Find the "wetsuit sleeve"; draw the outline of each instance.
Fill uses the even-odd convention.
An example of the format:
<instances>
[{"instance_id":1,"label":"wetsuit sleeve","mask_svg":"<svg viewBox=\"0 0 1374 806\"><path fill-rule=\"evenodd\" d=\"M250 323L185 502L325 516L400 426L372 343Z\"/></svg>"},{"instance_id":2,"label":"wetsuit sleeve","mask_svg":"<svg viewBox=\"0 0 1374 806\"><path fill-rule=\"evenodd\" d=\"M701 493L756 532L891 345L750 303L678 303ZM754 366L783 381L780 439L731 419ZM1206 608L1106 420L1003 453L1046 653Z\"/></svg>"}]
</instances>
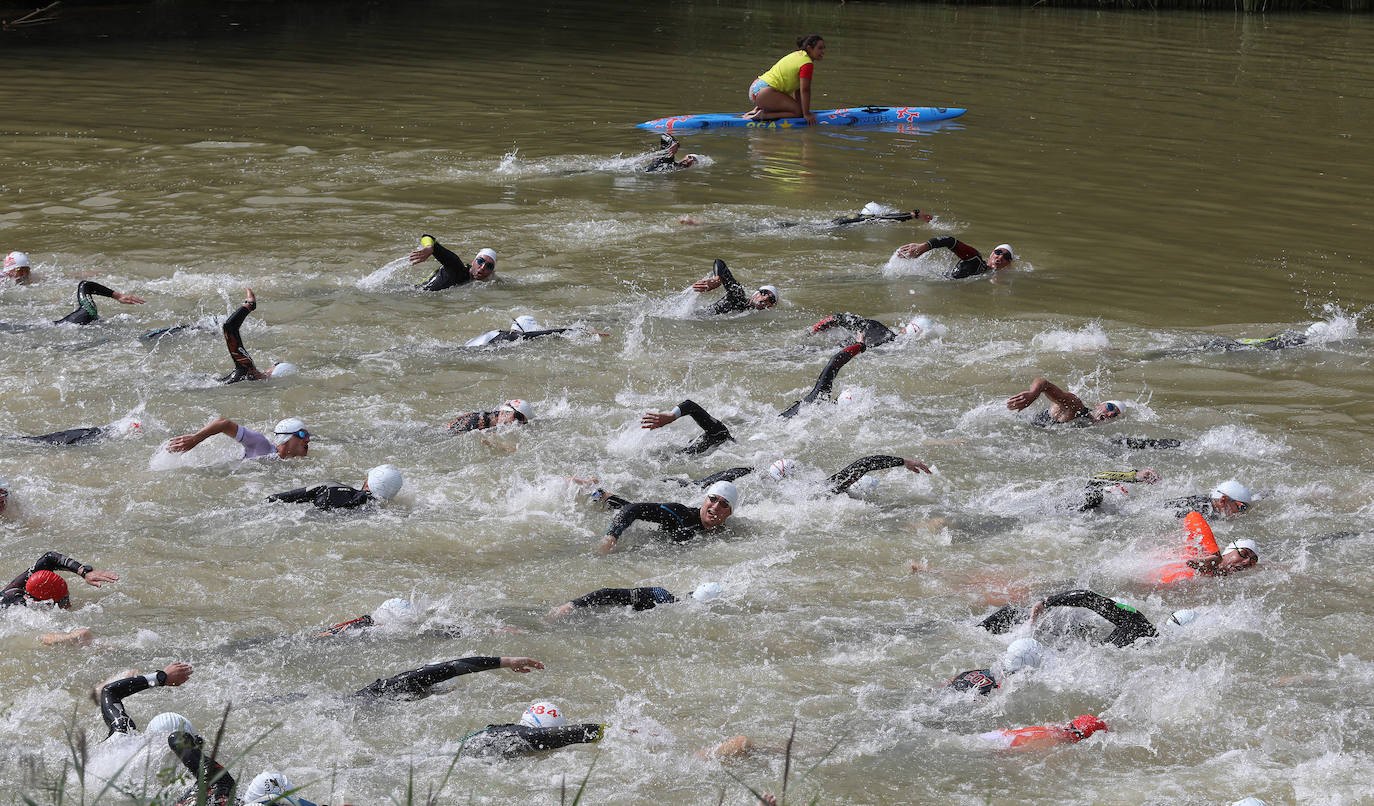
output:
<instances>
[{"instance_id":1,"label":"wetsuit sleeve","mask_svg":"<svg viewBox=\"0 0 1374 806\"><path fill-rule=\"evenodd\" d=\"M969 245L950 236L942 236L927 240L931 248L947 248L954 252L959 261L955 269L945 275L952 279L960 279L991 271L979 252Z\"/></svg>"},{"instance_id":2,"label":"wetsuit sleeve","mask_svg":"<svg viewBox=\"0 0 1374 806\"><path fill-rule=\"evenodd\" d=\"M734 481L739 478L753 472L753 467L736 467L723 470L699 479L695 479L688 482L678 481L684 486L693 485L703 487L708 487L718 481Z\"/></svg>"},{"instance_id":3,"label":"wetsuit sleeve","mask_svg":"<svg viewBox=\"0 0 1374 806\"><path fill-rule=\"evenodd\" d=\"M515 339L522 340L563 333L572 329L570 328L558 328L533 331L512 332Z\"/></svg>"},{"instance_id":4,"label":"wetsuit sleeve","mask_svg":"<svg viewBox=\"0 0 1374 806\"><path fill-rule=\"evenodd\" d=\"M1176 439L1168 438L1118 437L1112 440L1116 444L1131 449L1141 450L1146 449L1169 449L1181 447L1181 441Z\"/></svg>"},{"instance_id":5,"label":"wetsuit sleeve","mask_svg":"<svg viewBox=\"0 0 1374 806\"><path fill-rule=\"evenodd\" d=\"M683 449L683 453L690 455L696 455L708 451L733 438L727 427L692 400L688 399L678 404L676 408L683 415L689 416L703 430L703 434Z\"/></svg>"},{"instance_id":6,"label":"wetsuit sleeve","mask_svg":"<svg viewBox=\"0 0 1374 806\"><path fill-rule=\"evenodd\" d=\"M242 341L240 329L247 317L256 307L256 303L246 302L227 318L222 327L227 349L235 366L234 371L220 380L224 383L233 383L244 380L253 380L262 377L262 373L256 368Z\"/></svg>"},{"instance_id":7,"label":"wetsuit sleeve","mask_svg":"<svg viewBox=\"0 0 1374 806\"><path fill-rule=\"evenodd\" d=\"M747 310L749 306L749 296L743 287L733 276L724 260L715 259L712 274L722 279L722 285L726 292L725 296L707 309L710 314L719 314Z\"/></svg>"},{"instance_id":8,"label":"wetsuit sleeve","mask_svg":"<svg viewBox=\"0 0 1374 806\"><path fill-rule=\"evenodd\" d=\"M109 735L116 733L128 733L137 729L136 725L128 715L123 703L124 698L157 685L165 685L166 673L159 670L155 676L156 683L149 680L149 676L141 675L125 678L110 683L101 688L100 703L102 717L109 731Z\"/></svg>"},{"instance_id":9,"label":"wetsuit sleeve","mask_svg":"<svg viewBox=\"0 0 1374 806\"><path fill-rule=\"evenodd\" d=\"M842 493L869 472L876 470L904 466L904 459L900 457L881 455L872 455L857 460L832 476L827 480L833 493Z\"/></svg>"},{"instance_id":10,"label":"wetsuit sleeve","mask_svg":"<svg viewBox=\"0 0 1374 806\"><path fill-rule=\"evenodd\" d=\"M636 611L652 609L659 604L677 601L676 597L664 589L656 587L641 587L637 588L603 588L573 600L572 604L576 607L617 606L630 606Z\"/></svg>"},{"instance_id":11,"label":"wetsuit sleeve","mask_svg":"<svg viewBox=\"0 0 1374 806\"><path fill-rule=\"evenodd\" d=\"M665 503L642 502L631 504L621 509L613 519L605 534L618 539L634 522L641 520L659 524L661 531L668 532L675 539L685 538L692 531L700 527L699 513L683 505L675 503Z\"/></svg>"},{"instance_id":12,"label":"wetsuit sleeve","mask_svg":"<svg viewBox=\"0 0 1374 806\"><path fill-rule=\"evenodd\" d=\"M603 725L591 723L551 728L532 728L521 726L524 730L520 731L521 737L530 744L533 749L539 751L555 749L579 743L594 743L601 740L603 733Z\"/></svg>"},{"instance_id":13,"label":"wetsuit sleeve","mask_svg":"<svg viewBox=\"0 0 1374 806\"><path fill-rule=\"evenodd\" d=\"M102 284L92 281L83 280L78 283L76 294L77 308L66 316L55 322L82 325L95 321L99 318L97 309L90 296L95 295L114 298L115 292Z\"/></svg>"},{"instance_id":14,"label":"wetsuit sleeve","mask_svg":"<svg viewBox=\"0 0 1374 806\"><path fill-rule=\"evenodd\" d=\"M866 344L857 342L844 348L833 357L819 376L812 390L801 400L796 402L780 415L784 417L791 417L798 413L802 402L811 403L823 395L828 396L832 390L835 378L844 365L866 349Z\"/></svg>"},{"instance_id":15,"label":"wetsuit sleeve","mask_svg":"<svg viewBox=\"0 0 1374 806\"><path fill-rule=\"evenodd\" d=\"M981 622L979 626L994 634L1002 634L1011 630L1013 626L1026 618L1028 614L1026 610L1010 605L1006 605L996 611Z\"/></svg>"},{"instance_id":16,"label":"wetsuit sleeve","mask_svg":"<svg viewBox=\"0 0 1374 806\"><path fill-rule=\"evenodd\" d=\"M102 296L112 298L115 296L115 292L111 289L97 282L91 281L81 281L78 286L77 297L86 296Z\"/></svg>"},{"instance_id":17,"label":"wetsuit sleeve","mask_svg":"<svg viewBox=\"0 0 1374 806\"><path fill-rule=\"evenodd\" d=\"M97 441L103 434L103 429L96 427L85 427L65 430L42 435L20 437L27 441L58 445L69 445Z\"/></svg>"},{"instance_id":18,"label":"wetsuit sleeve","mask_svg":"<svg viewBox=\"0 0 1374 806\"><path fill-rule=\"evenodd\" d=\"M1044 601L1046 607L1070 606L1087 608L1109 621L1117 628L1106 640L1119 646L1125 646L1140 637L1153 637L1157 634L1152 624L1141 614L1133 608L1119 604L1114 600L1088 590L1077 589L1047 597Z\"/></svg>"},{"instance_id":19,"label":"wetsuit sleeve","mask_svg":"<svg viewBox=\"0 0 1374 806\"><path fill-rule=\"evenodd\" d=\"M440 265L427 281L417 286L420 290L435 291L466 283L472 280L469 266L457 255L435 240L433 247L433 255ZM433 237L427 235L423 237Z\"/></svg>"},{"instance_id":20,"label":"wetsuit sleeve","mask_svg":"<svg viewBox=\"0 0 1374 806\"><path fill-rule=\"evenodd\" d=\"M39 557L32 566L13 579L0 596L0 606L9 606L22 603L25 587L30 576L39 571L52 571L65 570L83 576L94 568L55 551L49 551Z\"/></svg>"},{"instance_id":21,"label":"wetsuit sleeve","mask_svg":"<svg viewBox=\"0 0 1374 806\"><path fill-rule=\"evenodd\" d=\"M314 498L315 492L322 488L318 487L310 488L302 487L291 490L275 494L268 496L267 500L270 501L290 503L301 503L310 501Z\"/></svg>"},{"instance_id":22,"label":"wetsuit sleeve","mask_svg":"<svg viewBox=\"0 0 1374 806\"><path fill-rule=\"evenodd\" d=\"M354 697L412 699L427 696L434 685L462 675L499 668L501 657L475 656L427 665L418 669L408 671L384 680L380 679L355 693Z\"/></svg>"},{"instance_id":23,"label":"wetsuit sleeve","mask_svg":"<svg viewBox=\"0 0 1374 806\"><path fill-rule=\"evenodd\" d=\"M191 791L178 800L176 804L204 804L208 806L233 806L236 781L226 769L213 758L204 758L200 737L181 731L169 735L167 741L170 748L177 756L185 768L195 776L196 783Z\"/></svg>"},{"instance_id":24,"label":"wetsuit sleeve","mask_svg":"<svg viewBox=\"0 0 1374 806\"><path fill-rule=\"evenodd\" d=\"M494 412L473 412L462 416L449 423L448 430L454 433L463 433L474 430L478 430L491 427L494 421Z\"/></svg>"},{"instance_id":25,"label":"wetsuit sleeve","mask_svg":"<svg viewBox=\"0 0 1374 806\"><path fill-rule=\"evenodd\" d=\"M1210 496L1203 494L1197 494L1168 500L1164 503L1166 507L1176 508L1175 516L1179 518L1185 517L1189 512L1198 511L1208 518L1212 517L1214 513Z\"/></svg>"}]
</instances>

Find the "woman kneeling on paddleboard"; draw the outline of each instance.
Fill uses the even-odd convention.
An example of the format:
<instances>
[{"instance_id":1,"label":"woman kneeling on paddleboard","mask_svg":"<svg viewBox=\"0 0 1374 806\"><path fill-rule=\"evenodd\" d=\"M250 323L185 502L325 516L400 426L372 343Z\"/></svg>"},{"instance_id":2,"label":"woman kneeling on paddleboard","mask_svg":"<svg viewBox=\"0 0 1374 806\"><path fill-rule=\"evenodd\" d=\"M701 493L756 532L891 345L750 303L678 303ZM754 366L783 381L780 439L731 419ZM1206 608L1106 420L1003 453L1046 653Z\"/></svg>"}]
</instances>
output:
<instances>
[{"instance_id":1,"label":"woman kneeling on paddleboard","mask_svg":"<svg viewBox=\"0 0 1374 806\"><path fill-rule=\"evenodd\" d=\"M816 125L816 119L811 110L811 83L815 62L823 59L827 45L821 36L813 34L796 39L797 50L785 56L751 84L748 95L755 107L742 117L760 121L797 117L804 117L809 125Z\"/></svg>"}]
</instances>

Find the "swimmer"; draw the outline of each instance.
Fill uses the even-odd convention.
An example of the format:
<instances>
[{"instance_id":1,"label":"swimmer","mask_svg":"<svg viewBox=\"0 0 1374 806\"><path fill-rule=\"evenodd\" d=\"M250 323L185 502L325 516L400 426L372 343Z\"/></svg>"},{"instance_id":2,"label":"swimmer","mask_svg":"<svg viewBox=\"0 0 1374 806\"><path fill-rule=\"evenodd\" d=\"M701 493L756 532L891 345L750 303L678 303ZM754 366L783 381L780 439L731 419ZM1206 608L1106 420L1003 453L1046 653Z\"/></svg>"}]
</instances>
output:
<instances>
[{"instance_id":1,"label":"swimmer","mask_svg":"<svg viewBox=\"0 0 1374 806\"><path fill-rule=\"evenodd\" d=\"M550 621L566 618L576 610L597 607L628 607L637 612L653 609L659 605L684 601L662 587L638 587L634 588L602 588L562 604L549 611L545 618ZM705 582L698 586L690 595L692 599L703 602L712 600L720 595L721 586L714 582Z\"/></svg>"},{"instance_id":2,"label":"swimmer","mask_svg":"<svg viewBox=\"0 0 1374 806\"><path fill-rule=\"evenodd\" d=\"M100 588L102 584L119 581L119 575L110 571L100 570L54 551L49 551L41 556L31 567L18 575L0 593L0 607L21 606L33 606L43 602L53 602L60 609L71 609L71 605L67 583L56 571L63 570L77 574L90 586Z\"/></svg>"},{"instance_id":3,"label":"swimmer","mask_svg":"<svg viewBox=\"0 0 1374 806\"><path fill-rule=\"evenodd\" d=\"M681 449L681 453L689 455L699 455L712 450L725 442L734 440L728 428L721 422L710 415L707 411L690 399L685 399L670 412L646 412L641 418L641 428L652 430L671 424L683 415L690 417L703 430L703 434Z\"/></svg>"},{"instance_id":4,"label":"swimmer","mask_svg":"<svg viewBox=\"0 0 1374 806\"><path fill-rule=\"evenodd\" d=\"M1002 729L980 734L979 738L992 744L1005 749L1029 750L1046 748L1068 743L1076 743L1090 737L1096 732L1109 730L1107 724L1098 717L1090 715L1080 715L1064 726L1038 726L1016 729Z\"/></svg>"},{"instance_id":5,"label":"swimmer","mask_svg":"<svg viewBox=\"0 0 1374 806\"><path fill-rule=\"evenodd\" d=\"M441 266L423 283L417 284L416 288L427 291L436 291L475 281L486 281L493 277L497 261L496 252L489 248L480 249L471 267L464 263L460 257L440 244L431 236L427 234L422 236L421 247L409 254L410 265L416 265L426 260L433 255Z\"/></svg>"},{"instance_id":6,"label":"swimmer","mask_svg":"<svg viewBox=\"0 0 1374 806\"><path fill-rule=\"evenodd\" d=\"M1199 494L1167 500L1165 506L1177 508L1176 516L1182 518L1192 511L1199 511L1206 519L1233 518L1248 511L1253 499L1251 492L1247 487L1233 478L1217 486L1210 494L1204 495Z\"/></svg>"},{"instance_id":7,"label":"swimmer","mask_svg":"<svg viewBox=\"0 0 1374 806\"><path fill-rule=\"evenodd\" d=\"M726 295L706 309L707 315L713 315L751 310L764 310L777 304L779 297L776 287L769 285L760 286L751 296L734 277L723 260L715 259L712 273L692 285L693 291L700 293L725 286Z\"/></svg>"},{"instance_id":8,"label":"swimmer","mask_svg":"<svg viewBox=\"0 0 1374 806\"><path fill-rule=\"evenodd\" d=\"M797 50L781 58L766 72L754 80L747 92L753 108L741 117L757 121L764 121L786 118L802 117L811 125L816 125L816 116L811 112L812 84L815 62L822 60L826 52L826 42L820 35L814 34L796 39Z\"/></svg>"},{"instance_id":9,"label":"swimmer","mask_svg":"<svg viewBox=\"0 0 1374 806\"><path fill-rule=\"evenodd\" d=\"M1005 406L1012 411L1021 411L1032 405L1043 393L1051 402L1050 408L1035 415L1031 422L1036 425L1046 427L1067 424L1076 427L1090 426L1121 416L1125 411L1125 404L1120 401L1107 401L1092 408L1087 407L1079 397L1040 377L1035 379L1030 388L1009 398Z\"/></svg>"},{"instance_id":10,"label":"swimmer","mask_svg":"<svg viewBox=\"0 0 1374 806\"><path fill-rule=\"evenodd\" d=\"M821 397L829 398L834 381L840 370L854 357L871 347L876 347L891 341L896 337L895 333L880 322L847 313L826 316L811 327L810 334L814 334L833 327L840 327L856 331L855 341L834 355L823 370L810 392L779 415L785 418L795 416L800 410L802 403L812 403Z\"/></svg>"},{"instance_id":11,"label":"swimmer","mask_svg":"<svg viewBox=\"0 0 1374 806\"><path fill-rule=\"evenodd\" d=\"M1040 642L1032 638L1023 638L1012 642L1005 651L1000 665L1003 678L1030 668L1037 667L1042 663L1044 648ZM961 692L966 691L974 691L981 696L986 696L1002 685L998 682L994 669L976 669L961 673L946 683L945 687Z\"/></svg>"},{"instance_id":12,"label":"swimmer","mask_svg":"<svg viewBox=\"0 0 1374 806\"><path fill-rule=\"evenodd\" d=\"M448 430L452 433L463 433L516 423L524 425L534 418L532 404L522 399L512 399L503 404L501 408L496 411L471 412L463 415L448 424Z\"/></svg>"},{"instance_id":13,"label":"swimmer","mask_svg":"<svg viewBox=\"0 0 1374 806\"><path fill-rule=\"evenodd\" d=\"M592 723L568 724L561 708L550 702L537 702L526 708L518 723L490 725L464 737L462 756L493 756L512 757L556 749L574 744L599 742L603 736L606 725Z\"/></svg>"},{"instance_id":14,"label":"swimmer","mask_svg":"<svg viewBox=\"0 0 1374 806\"><path fill-rule=\"evenodd\" d=\"M636 521L646 521L658 524L662 535L675 542L682 542L692 539L699 531L711 531L724 524L737 507L739 500L738 488L731 482L720 480L707 489L705 499L697 510L679 503L661 503L651 502L631 503L618 511L598 547L600 553L608 553L614 550L621 535Z\"/></svg>"},{"instance_id":15,"label":"swimmer","mask_svg":"<svg viewBox=\"0 0 1374 806\"><path fill-rule=\"evenodd\" d=\"M979 623L992 634L1008 633L1017 623L1025 621L1035 624L1049 609L1057 607L1073 607L1084 608L1097 614L1113 625L1113 631L1099 638L1101 643L1108 643L1125 648L1141 638L1156 638L1160 634L1152 622L1132 606L1086 589L1075 589L1045 597L1027 610L1009 605L1003 607ZM1193 610L1178 610L1171 614L1166 623L1172 626L1186 626L1197 618ZM1059 624L1057 631L1064 632L1063 626Z\"/></svg>"},{"instance_id":16,"label":"swimmer","mask_svg":"<svg viewBox=\"0 0 1374 806\"><path fill-rule=\"evenodd\" d=\"M415 700L430 696L435 685L461 675L501 668L506 668L520 674L545 669L543 664L531 658L515 657L474 656L431 664L384 679L379 679L353 694L354 698L367 700L392 699Z\"/></svg>"},{"instance_id":17,"label":"swimmer","mask_svg":"<svg viewBox=\"0 0 1374 806\"><path fill-rule=\"evenodd\" d=\"M1138 450L1155 449L1172 449L1181 447L1182 443L1180 440L1171 438L1148 438L1119 436L1112 439L1111 443L1130 449Z\"/></svg>"},{"instance_id":18,"label":"swimmer","mask_svg":"<svg viewBox=\"0 0 1374 806\"><path fill-rule=\"evenodd\" d=\"M982 274L993 273L1010 267L1016 257L1010 245L1005 243L994 248L989 258L985 261L976 249L951 236L941 236L922 242L906 244L895 251L898 257L914 260L934 248L947 248L954 252L959 260L955 267L944 274L947 279L961 279Z\"/></svg>"},{"instance_id":19,"label":"swimmer","mask_svg":"<svg viewBox=\"0 0 1374 806\"><path fill-rule=\"evenodd\" d=\"M396 597L387 600L371 613L334 625L322 632L315 635L315 637L332 637L347 633L364 631L376 627L413 621L417 616L414 605L406 599Z\"/></svg>"},{"instance_id":20,"label":"swimmer","mask_svg":"<svg viewBox=\"0 0 1374 806\"><path fill-rule=\"evenodd\" d=\"M35 436L8 436L3 438L57 445L69 445L96 442L104 436L105 430L99 427L81 427Z\"/></svg>"},{"instance_id":21,"label":"swimmer","mask_svg":"<svg viewBox=\"0 0 1374 806\"><path fill-rule=\"evenodd\" d=\"M880 206L875 203L869 203L857 214L835 218L830 222L830 226L844 226L875 221L916 221L927 223L933 220L933 216L916 209L910 211L884 212Z\"/></svg>"},{"instance_id":22,"label":"swimmer","mask_svg":"<svg viewBox=\"0 0 1374 806\"><path fill-rule=\"evenodd\" d=\"M1201 558L1187 560L1186 565L1205 576L1224 576L1253 567L1258 563L1257 543L1252 539L1240 539L1231 542L1217 552Z\"/></svg>"},{"instance_id":23,"label":"swimmer","mask_svg":"<svg viewBox=\"0 0 1374 806\"><path fill-rule=\"evenodd\" d=\"M670 134L661 134L660 149L653 160L642 170L647 173L662 173L671 172L691 167L698 163L699 159L698 155L692 154L686 155L682 161L675 161L675 157L680 147L678 141Z\"/></svg>"},{"instance_id":24,"label":"swimmer","mask_svg":"<svg viewBox=\"0 0 1374 806\"><path fill-rule=\"evenodd\" d=\"M12 251L5 256L3 263L3 270L0 270L0 279L8 279L13 280L15 285L29 285L31 277L31 264L28 255L19 251Z\"/></svg>"},{"instance_id":25,"label":"swimmer","mask_svg":"<svg viewBox=\"0 0 1374 806\"><path fill-rule=\"evenodd\" d=\"M208 758L203 755L203 738L192 731L178 730L168 734L166 743L188 771L195 777L195 782L170 806L238 806L241 802L235 795L237 784L232 775L212 756ZM275 801L281 804L288 801Z\"/></svg>"},{"instance_id":26,"label":"swimmer","mask_svg":"<svg viewBox=\"0 0 1374 806\"><path fill-rule=\"evenodd\" d=\"M1103 505L1107 491L1114 491L1124 494L1128 491L1123 485L1129 483L1155 484L1161 479L1159 473L1151 469L1123 471L1107 471L1096 474L1088 481L1084 500L1077 510L1083 512L1099 509Z\"/></svg>"},{"instance_id":27,"label":"swimmer","mask_svg":"<svg viewBox=\"0 0 1374 806\"><path fill-rule=\"evenodd\" d=\"M611 334L584 328L564 328L542 329L537 321L531 315L522 315L514 318L515 330L492 330L472 339L465 343L464 347L479 347L494 343L520 341L573 331L604 337Z\"/></svg>"},{"instance_id":28,"label":"swimmer","mask_svg":"<svg viewBox=\"0 0 1374 806\"><path fill-rule=\"evenodd\" d=\"M265 372L257 369L243 344L240 334L240 329L247 316L257 308L255 296L251 288L245 287L245 298L243 304L224 322L222 329L228 351L235 366L231 373L219 379L220 383L231 384L246 380L264 380L270 377L284 377L297 371L296 365L286 362L276 363Z\"/></svg>"},{"instance_id":29,"label":"swimmer","mask_svg":"<svg viewBox=\"0 0 1374 806\"><path fill-rule=\"evenodd\" d=\"M226 418L217 418L195 433L174 437L167 442L166 449L169 453L179 453L189 451L211 436L218 434L227 435L244 446L243 459L274 458L286 459L306 456L308 452L310 435L304 422L296 418L287 418L276 424L271 442L261 433L246 428Z\"/></svg>"},{"instance_id":30,"label":"swimmer","mask_svg":"<svg viewBox=\"0 0 1374 806\"><path fill-rule=\"evenodd\" d=\"M104 683L92 692L100 707L103 720L108 729L107 739L116 734L131 734L137 731L136 723L128 714L124 704L124 698L153 687L180 686L191 677L193 670L191 665L175 661L163 669L149 674L134 674ZM190 730L190 723L175 713L158 714L149 724L148 734L153 735L158 729L167 724L184 722L180 727Z\"/></svg>"},{"instance_id":31,"label":"swimmer","mask_svg":"<svg viewBox=\"0 0 1374 806\"><path fill-rule=\"evenodd\" d=\"M145 300L126 293L117 292L101 284L91 281L83 280L78 283L77 292L77 308L61 319L55 321L54 324L68 323L78 325L86 325L99 319L99 314L91 295L110 297L123 304L145 304Z\"/></svg>"},{"instance_id":32,"label":"swimmer","mask_svg":"<svg viewBox=\"0 0 1374 806\"><path fill-rule=\"evenodd\" d=\"M1314 329L1310 327L1307 332L1287 330L1262 338L1243 338L1237 339L1218 337L1210 339L1196 349L1208 351L1275 350L1305 345Z\"/></svg>"},{"instance_id":33,"label":"swimmer","mask_svg":"<svg viewBox=\"0 0 1374 806\"><path fill-rule=\"evenodd\" d=\"M399 470L392 465L384 464L369 470L360 490L335 482L307 488L303 487L269 496L266 500L290 503L310 503L321 510L353 509L365 506L373 501L388 502L394 499L401 489L403 480Z\"/></svg>"}]
</instances>

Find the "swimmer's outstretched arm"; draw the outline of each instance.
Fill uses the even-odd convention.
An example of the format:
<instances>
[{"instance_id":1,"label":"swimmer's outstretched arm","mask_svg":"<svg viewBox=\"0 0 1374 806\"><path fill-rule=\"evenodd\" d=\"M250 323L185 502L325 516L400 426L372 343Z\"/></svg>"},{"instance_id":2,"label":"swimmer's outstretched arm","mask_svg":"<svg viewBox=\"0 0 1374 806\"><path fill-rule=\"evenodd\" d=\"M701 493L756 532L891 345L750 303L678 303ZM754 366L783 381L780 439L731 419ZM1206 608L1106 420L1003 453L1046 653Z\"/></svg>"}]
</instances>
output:
<instances>
[{"instance_id":1,"label":"swimmer's outstretched arm","mask_svg":"<svg viewBox=\"0 0 1374 806\"><path fill-rule=\"evenodd\" d=\"M726 426L693 401L687 398L677 405L672 412L663 413L655 412L645 413L641 418L641 427L650 430L660 428L670 424L683 415L691 417L703 430L703 434L683 449L684 453L691 455L703 453L733 438Z\"/></svg>"},{"instance_id":2,"label":"swimmer's outstretched arm","mask_svg":"<svg viewBox=\"0 0 1374 806\"><path fill-rule=\"evenodd\" d=\"M240 329L249 314L256 309L256 298L251 288L245 287L245 298L243 304L227 318L222 327L228 351L236 369L230 374L220 380L225 383L232 383L243 380L261 380L268 376L256 368L242 341Z\"/></svg>"},{"instance_id":3,"label":"swimmer's outstretched arm","mask_svg":"<svg viewBox=\"0 0 1374 806\"><path fill-rule=\"evenodd\" d=\"M432 664L382 680L377 680L352 696L363 698L374 698L388 697L411 699L427 696L434 685L461 675L499 668L507 668L520 674L544 668L543 664L533 659L524 657L507 657L475 656Z\"/></svg>"},{"instance_id":4,"label":"swimmer's outstretched arm","mask_svg":"<svg viewBox=\"0 0 1374 806\"><path fill-rule=\"evenodd\" d=\"M874 455L861 458L830 477L827 481L830 485L831 492L836 494L844 492L866 474L875 470L904 466L915 473L931 473L930 469L923 463L917 460L885 455Z\"/></svg>"},{"instance_id":5,"label":"swimmer's outstretched arm","mask_svg":"<svg viewBox=\"0 0 1374 806\"><path fill-rule=\"evenodd\" d=\"M1043 394L1053 402L1052 409L1059 410L1050 412L1057 418L1058 412L1073 413L1086 409L1081 399L1072 393L1062 389L1041 376L1034 380L1030 388L1009 398L1006 405L1008 409L1020 412L1032 404Z\"/></svg>"},{"instance_id":6,"label":"swimmer's outstretched arm","mask_svg":"<svg viewBox=\"0 0 1374 806\"><path fill-rule=\"evenodd\" d=\"M192 434L177 436L168 441L166 448L169 453L177 453L189 451L211 436L221 434L234 438L237 434L240 427L236 422L223 418L216 418L200 430Z\"/></svg>"},{"instance_id":7,"label":"swimmer's outstretched arm","mask_svg":"<svg viewBox=\"0 0 1374 806\"><path fill-rule=\"evenodd\" d=\"M425 234L421 238L422 247L409 254L409 262L414 265L434 256L440 265L425 282L416 286L421 290L435 291L472 281L470 266L462 261L460 257L439 243L432 236Z\"/></svg>"},{"instance_id":8,"label":"swimmer's outstretched arm","mask_svg":"<svg viewBox=\"0 0 1374 806\"><path fill-rule=\"evenodd\" d=\"M1133 608L1118 603L1114 600L1086 589L1076 589L1053 595L1035 604L1030 611L1030 621L1035 622L1048 608L1065 606L1086 608L1104 618L1118 628L1104 640L1122 647L1138 638L1157 636L1157 632L1149 620Z\"/></svg>"},{"instance_id":9,"label":"swimmer's outstretched arm","mask_svg":"<svg viewBox=\"0 0 1374 806\"><path fill-rule=\"evenodd\" d=\"M125 709L123 701L126 697L153 687L166 686L179 686L188 680L193 670L189 664L174 662L163 669L146 675L139 675L111 682L102 687L99 700L103 719L109 730L109 735L116 733L129 733L136 729L136 725Z\"/></svg>"}]
</instances>

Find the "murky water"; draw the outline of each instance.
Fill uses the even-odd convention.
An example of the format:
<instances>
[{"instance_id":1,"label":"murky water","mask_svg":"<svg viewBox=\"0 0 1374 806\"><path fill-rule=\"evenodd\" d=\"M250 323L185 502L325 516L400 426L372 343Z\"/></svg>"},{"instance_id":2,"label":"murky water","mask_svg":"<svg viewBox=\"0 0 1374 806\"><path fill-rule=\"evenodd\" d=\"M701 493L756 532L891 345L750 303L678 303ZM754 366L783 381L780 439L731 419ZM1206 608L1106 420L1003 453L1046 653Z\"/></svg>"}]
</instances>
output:
<instances>
[{"instance_id":1,"label":"murky water","mask_svg":"<svg viewBox=\"0 0 1374 806\"><path fill-rule=\"evenodd\" d=\"M69 720L102 736L86 690L119 668L196 664L191 683L130 698L136 720L177 709L206 729L232 700L227 740L238 776L282 766L313 801L370 804L402 796L409 775L436 786L464 734L553 698L576 720L609 723L590 781L589 802L743 803L734 775L776 789L783 741L795 720L802 770L839 745L798 792L841 803L1226 803L1252 793L1279 804L1371 801L1370 538L1315 538L1365 528L1371 512L1369 336L1374 43L1369 17L1249 17L790 3L519 6L431 3L305 12L192 40L104 39L77 45L4 43L0 250L23 249L36 259L34 286L1 290L0 331L4 430L15 435L138 421L139 431L83 447L0 443L0 472L14 484L1 555L12 574L51 548L124 575L102 591L73 584L73 613L8 610L1 622L0 787L16 793L31 760L56 773ZM705 165L668 177L635 172L655 139L631 124L672 112L742 110L746 86L801 33L828 36L816 103L966 105L966 117L932 130L700 134L683 140ZM1065 647L983 703L947 697L937 687L957 672L994 663L1009 640L975 627L999 594L1073 584L1126 598L1157 622L1182 606L1203 614L1194 628L1141 650ZM697 500L670 480L786 456L807 467L797 481L742 480L743 502L725 534L674 547L633 531L629 550L604 558L591 550L608 522L564 477L591 476L634 500ZM1178 530L1163 501L1233 477L1260 492L1251 513L1217 532L1260 542L1262 569L1230 580L1155 590L1137 582L1143 558ZM845 310L896 324L915 311L935 317L938 332L860 355L839 377L858 402L775 417L810 386L842 338L806 335L812 321ZM580 781L598 752L584 747L505 764L462 760L442 802L555 802L559 776ZM533 655L549 668L526 677L495 671L458 680L452 693L413 703L353 708L340 695L430 660L476 654ZM299 415L315 435L306 461L237 464L227 439L174 459L158 444L222 414L257 429ZM1002 401L1043 373L1091 399L1135 402L1121 426L1048 434L1009 414ZM262 503L270 492L331 479L357 484L379 462L400 466L407 488L383 511L345 517ZM720 600L545 625L547 608L602 586L661 585L681 594L707 578L723 584ZM429 295L410 290L430 269L398 263L427 231L468 257L485 245L501 253L497 282ZM1022 267L995 282L938 280L947 258L892 259L898 245L949 232L984 250L1010 241ZM784 303L768 313L705 321L687 289L720 256L748 283L776 283ZM261 301L243 336L258 361L292 360L304 374L278 383L215 385L230 364L215 328L248 283ZM1047 755L999 756L972 738L989 729L1060 721L1099 712L1113 731ZM646 433L637 418L689 396L729 423L739 441L691 461L672 452L696 435L690 422ZM424 603L425 622L356 640L311 641L318 628L367 612L392 595ZM854 497L818 495L820 477L874 452L921 458L937 470L930 478L891 469ZM1088 473L1150 466L1164 478L1103 515L1071 512ZM449 419L516 396L534 401L536 423L483 440L445 434ZM462 343L527 311L549 326L577 324L611 332L472 351ZM103 320L82 329L44 325L71 310L76 279L89 276L149 300L140 307L99 299ZM1211 336L1253 337L1328 322L1316 343L1283 352L1188 352ZM936 213L931 225L821 226L870 202ZM765 750L723 766L693 753L735 733L753 735ZM81 626L101 636L90 649L42 649L34 635ZM1184 439L1183 449L1139 454L1111 444L1115 433ZM212 328L146 346L137 334L180 321ZM440 623L461 628L457 640L424 633Z\"/></svg>"}]
</instances>

